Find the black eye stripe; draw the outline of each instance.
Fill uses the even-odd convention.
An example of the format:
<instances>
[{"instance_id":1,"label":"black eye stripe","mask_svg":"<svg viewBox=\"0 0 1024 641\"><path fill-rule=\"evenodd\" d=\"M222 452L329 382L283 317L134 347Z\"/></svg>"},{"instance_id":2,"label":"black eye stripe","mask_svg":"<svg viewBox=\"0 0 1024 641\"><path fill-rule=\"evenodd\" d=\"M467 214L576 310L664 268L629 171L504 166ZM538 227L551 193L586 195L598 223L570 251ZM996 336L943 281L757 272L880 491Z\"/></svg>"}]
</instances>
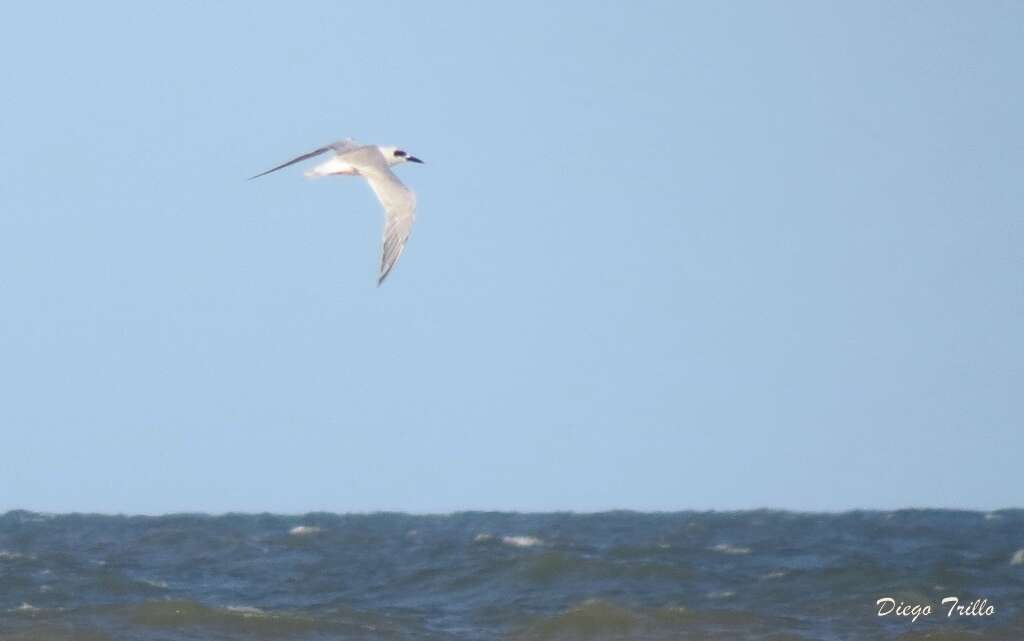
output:
<instances>
[{"instance_id":1,"label":"black eye stripe","mask_svg":"<svg viewBox=\"0 0 1024 641\"><path fill-rule=\"evenodd\" d=\"M408 154L404 151L400 150L397 150L393 152L394 156L399 157L404 157Z\"/></svg>"}]
</instances>

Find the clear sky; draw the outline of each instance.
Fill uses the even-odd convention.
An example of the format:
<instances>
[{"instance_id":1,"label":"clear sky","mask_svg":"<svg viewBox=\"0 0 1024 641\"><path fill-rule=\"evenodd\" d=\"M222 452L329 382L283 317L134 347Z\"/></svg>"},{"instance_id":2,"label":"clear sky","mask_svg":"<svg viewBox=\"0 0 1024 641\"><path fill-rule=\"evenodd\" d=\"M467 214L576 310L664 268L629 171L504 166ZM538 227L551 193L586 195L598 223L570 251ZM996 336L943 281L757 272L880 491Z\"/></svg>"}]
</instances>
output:
<instances>
[{"instance_id":1,"label":"clear sky","mask_svg":"<svg viewBox=\"0 0 1024 641\"><path fill-rule=\"evenodd\" d=\"M0 509L103 512L518 509L525 510L963 507L981 509L1024 505L1024 4L1017 2L706 2L468 2L11 4L0 26ZM299 166L248 183L247 177L331 140L344 137L404 147L428 163L397 168L419 199L418 220L406 252L384 286L375 287L382 216L369 188L353 177L306 181Z\"/></svg>"}]
</instances>

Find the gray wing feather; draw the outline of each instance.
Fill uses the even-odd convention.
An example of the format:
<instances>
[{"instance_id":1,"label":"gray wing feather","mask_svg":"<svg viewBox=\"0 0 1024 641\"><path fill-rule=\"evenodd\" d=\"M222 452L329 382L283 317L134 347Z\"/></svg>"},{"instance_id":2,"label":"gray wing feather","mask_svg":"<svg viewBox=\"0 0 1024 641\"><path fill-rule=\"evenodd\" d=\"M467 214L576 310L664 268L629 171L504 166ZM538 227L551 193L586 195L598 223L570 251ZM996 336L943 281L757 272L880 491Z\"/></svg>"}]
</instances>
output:
<instances>
[{"instance_id":1,"label":"gray wing feather","mask_svg":"<svg viewBox=\"0 0 1024 641\"><path fill-rule=\"evenodd\" d=\"M249 180L257 178L323 153L332 150L337 154L345 153L360 146L351 139L344 139L319 148L304 154L266 171L250 177Z\"/></svg>"},{"instance_id":2,"label":"gray wing feather","mask_svg":"<svg viewBox=\"0 0 1024 641\"><path fill-rule=\"evenodd\" d=\"M347 154L346 159L358 168L361 175L365 177L384 209L385 222L382 240L382 249L378 285L382 283L396 264L404 249L410 235L415 218L416 198L414 193L403 184L391 170L382 154L376 147L364 147Z\"/></svg>"}]
</instances>

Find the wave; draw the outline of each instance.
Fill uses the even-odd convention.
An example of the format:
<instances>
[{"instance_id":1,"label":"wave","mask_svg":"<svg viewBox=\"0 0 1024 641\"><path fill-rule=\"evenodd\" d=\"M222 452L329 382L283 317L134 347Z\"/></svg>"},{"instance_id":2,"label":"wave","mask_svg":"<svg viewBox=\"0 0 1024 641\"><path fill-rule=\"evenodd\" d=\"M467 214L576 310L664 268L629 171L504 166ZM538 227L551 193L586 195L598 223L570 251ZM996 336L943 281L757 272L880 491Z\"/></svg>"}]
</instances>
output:
<instances>
[{"instance_id":1,"label":"wave","mask_svg":"<svg viewBox=\"0 0 1024 641\"><path fill-rule=\"evenodd\" d=\"M590 599L555 616L542 618L529 626L523 635L526 638L550 638L612 636L629 635L644 623L642 615L635 611L598 599Z\"/></svg>"},{"instance_id":2,"label":"wave","mask_svg":"<svg viewBox=\"0 0 1024 641\"><path fill-rule=\"evenodd\" d=\"M226 606L224 609L229 612L242 614L244 616L267 616L267 613L259 608L248 606L241 605L237 606Z\"/></svg>"},{"instance_id":3,"label":"wave","mask_svg":"<svg viewBox=\"0 0 1024 641\"><path fill-rule=\"evenodd\" d=\"M520 571L531 581L543 583L578 580L585 581L603 581L638 580L647 583L658 581L668 581L674 583L692 578L692 568L685 564L675 563L664 563L652 560L623 562L596 557L582 557L555 550L546 550L542 553L519 561Z\"/></svg>"},{"instance_id":4,"label":"wave","mask_svg":"<svg viewBox=\"0 0 1024 641\"><path fill-rule=\"evenodd\" d=\"M13 632L5 628L6 621L0 616L0 641L61 641L73 639L77 641L107 640L107 631L118 631L118 638L160 639L211 638L224 640L338 638L362 641L382 639L422 639L424 631L413 621L372 611L366 611L340 606L319 609L315 614L299 611L278 611L247 605L212 605L184 599L99 606L76 610L41 608L25 603L10 611L24 616L24 625ZM72 631L66 634L51 631Z\"/></svg>"},{"instance_id":5,"label":"wave","mask_svg":"<svg viewBox=\"0 0 1024 641\"><path fill-rule=\"evenodd\" d=\"M138 626L173 630L188 627L194 627L222 632L238 632L271 636L275 635L308 634L322 631L322 623L313 618L287 613L270 613L243 606L215 607L188 600L162 600L122 606L110 606L109 614L116 618Z\"/></svg>"},{"instance_id":6,"label":"wave","mask_svg":"<svg viewBox=\"0 0 1024 641\"><path fill-rule=\"evenodd\" d=\"M739 546L727 543L721 543L709 548L713 551L725 554L738 555L746 555L752 552L751 548Z\"/></svg>"},{"instance_id":7,"label":"wave","mask_svg":"<svg viewBox=\"0 0 1024 641\"><path fill-rule=\"evenodd\" d=\"M473 539L473 543L490 543L499 540L502 544L514 547L533 547L543 545L544 541L538 537L527 535L506 535L499 538L491 532L480 532L475 535Z\"/></svg>"},{"instance_id":8,"label":"wave","mask_svg":"<svg viewBox=\"0 0 1024 641\"><path fill-rule=\"evenodd\" d=\"M553 616L538 618L512 636L518 641L544 641L590 639L654 639L703 638L705 632L714 631L720 633L714 638L758 638L757 634L763 634L767 621L751 613L735 611L696 611L680 605L669 605L656 608L629 607L600 599L589 599Z\"/></svg>"},{"instance_id":9,"label":"wave","mask_svg":"<svg viewBox=\"0 0 1024 641\"><path fill-rule=\"evenodd\" d=\"M0 629L0 641L114 641L117 638L98 631L86 631L78 627L62 625L47 624L43 623L20 631L8 633Z\"/></svg>"},{"instance_id":10,"label":"wave","mask_svg":"<svg viewBox=\"0 0 1024 641\"><path fill-rule=\"evenodd\" d=\"M0 550L0 561L28 560L32 560L35 558L30 555L26 555L21 553L8 551L9 550Z\"/></svg>"},{"instance_id":11,"label":"wave","mask_svg":"<svg viewBox=\"0 0 1024 641\"><path fill-rule=\"evenodd\" d=\"M532 547L542 545L543 541L537 537L529 536L518 535L514 536L506 536L502 537L502 543L515 547Z\"/></svg>"}]
</instances>

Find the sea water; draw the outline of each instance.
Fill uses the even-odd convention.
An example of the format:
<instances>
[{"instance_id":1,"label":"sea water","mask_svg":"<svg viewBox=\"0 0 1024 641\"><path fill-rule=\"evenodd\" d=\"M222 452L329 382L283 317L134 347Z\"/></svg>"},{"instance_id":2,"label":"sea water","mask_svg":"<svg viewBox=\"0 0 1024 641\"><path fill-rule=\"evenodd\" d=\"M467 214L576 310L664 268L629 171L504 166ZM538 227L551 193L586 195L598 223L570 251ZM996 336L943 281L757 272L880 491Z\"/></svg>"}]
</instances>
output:
<instances>
[{"instance_id":1,"label":"sea water","mask_svg":"<svg viewBox=\"0 0 1024 641\"><path fill-rule=\"evenodd\" d=\"M449 515L367 514L114 516L12 512L0 516L0 641L27 640L386 639L546 640L573 639L824 639L1024 639L1024 512L909 511L824 514L769 511L569 514L459 513Z\"/></svg>"}]
</instances>

